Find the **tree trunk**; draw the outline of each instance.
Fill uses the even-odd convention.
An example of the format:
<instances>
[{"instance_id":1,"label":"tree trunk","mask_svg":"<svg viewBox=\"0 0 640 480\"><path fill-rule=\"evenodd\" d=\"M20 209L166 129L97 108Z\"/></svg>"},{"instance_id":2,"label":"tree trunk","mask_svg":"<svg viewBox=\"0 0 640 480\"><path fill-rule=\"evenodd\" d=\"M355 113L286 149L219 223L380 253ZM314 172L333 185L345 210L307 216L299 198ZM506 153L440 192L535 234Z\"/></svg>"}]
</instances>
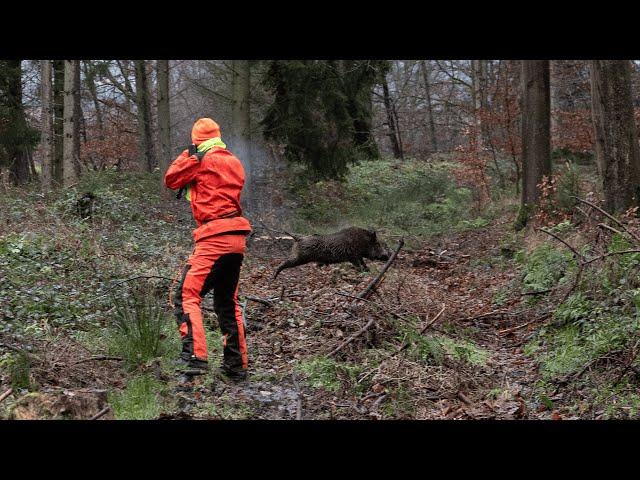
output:
<instances>
[{"instance_id":1,"label":"tree trunk","mask_svg":"<svg viewBox=\"0 0 640 480\"><path fill-rule=\"evenodd\" d=\"M73 163L76 175L79 179L81 172L80 147L80 139L81 127L83 123L83 115L81 107L81 87L80 64L80 60L73 60L73 103Z\"/></svg>"},{"instance_id":2,"label":"tree trunk","mask_svg":"<svg viewBox=\"0 0 640 480\"><path fill-rule=\"evenodd\" d=\"M538 204L540 197L540 191L537 185L542 181L542 177L551 174L550 139L550 101L549 60L544 60L522 61L522 131L523 183L523 204Z\"/></svg>"},{"instance_id":3,"label":"tree trunk","mask_svg":"<svg viewBox=\"0 0 640 480\"><path fill-rule=\"evenodd\" d=\"M78 131L76 125L78 121L75 110L74 88L76 75L75 71L78 66L77 61L71 60L64 60L64 91L63 114L64 118L63 123L63 186L67 187L76 182L78 177L75 165L75 152L76 138Z\"/></svg>"},{"instance_id":4,"label":"tree trunk","mask_svg":"<svg viewBox=\"0 0 640 480\"><path fill-rule=\"evenodd\" d=\"M634 112L631 82L631 65L629 60L596 60L591 62L592 112L595 131L597 163L605 199L605 209L611 212L619 212L627 209L637 202L640 192L640 157Z\"/></svg>"},{"instance_id":5,"label":"tree trunk","mask_svg":"<svg viewBox=\"0 0 640 480\"><path fill-rule=\"evenodd\" d=\"M160 147L159 168L161 176L161 190L167 197L171 191L165 187L162 179L171 162L171 151L170 113L169 94L169 60L157 60L157 77L158 81L157 98L158 138L158 143Z\"/></svg>"},{"instance_id":6,"label":"tree trunk","mask_svg":"<svg viewBox=\"0 0 640 480\"><path fill-rule=\"evenodd\" d=\"M131 64L131 60L122 60L124 61L115 60L123 77L124 84L122 90L126 100L126 111L131 113L132 109L132 99L135 99L137 95L137 87L135 91L130 80ZM133 70L134 76L137 84L137 73L136 69L138 61L135 60ZM142 64L147 63L142 60ZM142 70L146 73L146 68Z\"/></svg>"},{"instance_id":7,"label":"tree trunk","mask_svg":"<svg viewBox=\"0 0 640 480\"><path fill-rule=\"evenodd\" d=\"M551 113L550 126L552 132L556 131L558 126L557 122L559 118L553 113L561 110L560 90L561 92L560 83L560 70L557 59L550 62L550 109Z\"/></svg>"},{"instance_id":8,"label":"tree trunk","mask_svg":"<svg viewBox=\"0 0 640 480\"><path fill-rule=\"evenodd\" d=\"M136 103L138 115L139 143L139 152L142 169L151 173L156 165L155 152L153 138L150 107L150 95L145 60L135 60L135 66L136 88Z\"/></svg>"},{"instance_id":9,"label":"tree trunk","mask_svg":"<svg viewBox=\"0 0 640 480\"><path fill-rule=\"evenodd\" d=\"M89 61L83 62L84 69L84 73L85 83L87 90L88 90L92 100L95 112L96 118L96 125L98 128L99 134L99 138L102 139L103 137L103 124L102 113L98 99L95 83L95 74L93 68Z\"/></svg>"},{"instance_id":10,"label":"tree trunk","mask_svg":"<svg viewBox=\"0 0 640 480\"><path fill-rule=\"evenodd\" d=\"M425 93L427 101L428 124L430 133L431 144L432 150L434 153L438 151L437 139L436 135L432 101L431 94L431 85L429 79L429 72L426 61L422 60L421 63L421 68L423 76L424 82Z\"/></svg>"},{"instance_id":11,"label":"tree trunk","mask_svg":"<svg viewBox=\"0 0 640 480\"><path fill-rule=\"evenodd\" d=\"M10 160L10 165L9 169L13 180L15 184L22 184L27 182L31 179L30 172L28 150L28 146L21 144L22 139L27 133L27 126L22 103L22 86L21 81L22 75L21 60L11 60L6 62L7 74L7 89L6 96L8 101L9 111L8 126L13 132L13 142L6 146L7 153Z\"/></svg>"},{"instance_id":12,"label":"tree trunk","mask_svg":"<svg viewBox=\"0 0 640 480\"><path fill-rule=\"evenodd\" d=\"M472 91L474 114L474 118L476 142L476 147L479 151L483 149L482 132L481 110L485 105L484 72L484 64L482 60L472 60Z\"/></svg>"},{"instance_id":13,"label":"tree trunk","mask_svg":"<svg viewBox=\"0 0 640 480\"><path fill-rule=\"evenodd\" d=\"M387 121L389 129L388 135L392 145L394 158L399 159L403 159L403 153L400 145L392 106L390 96L388 84L385 76L382 80L383 94L384 103L387 116Z\"/></svg>"},{"instance_id":14,"label":"tree trunk","mask_svg":"<svg viewBox=\"0 0 640 480\"><path fill-rule=\"evenodd\" d=\"M245 190L247 204L251 209L253 206L253 165L251 147L250 118L250 70L249 61L245 60L232 60L233 79L232 86L233 95L232 122L233 142L235 153L241 160L245 167L247 188Z\"/></svg>"},{"instance_id":15,"label":"tree trunk","mask_svg":"<svg viewBox=\"0 0 640 480\"><path fill-rule=\"evenodd\" d=\"M53 157L54 151L53 119L52 88L52 62L49 60L41 60L41 87L42 109L42 132L41 136L42 150L42 186L44 190L49 190L52 186L52 179L54 159Z\"/></svg>"},{"instance_id":16,"label":"tree trunk","mask_svg":"<svg viewBox=\"0 0 640 480\"><path fill-rule=\"evenodd\" d=\"M354 147L366 158L379 158L380 154L372 132L373 104L372 90L362 88L363 84L371 82L372 88L381 74L377 73L382 69L386 69L387 61L355 60L343 60L338 62L340 66L340 75L343 80L343 90L347 100L347 109L353 120L354 133L353 138Z\"/></svg>"},{"instance_id":17,"label":"tree trunk","mask_svg":"<svg viewBox=\"0 0 640 480\"><path fill-rule=\"evenodd\" d=\"M63 183L63 122L64 110L63 106L64 100L64 60L56 60L53 62L54 70L54 92L53 96L54 106L54 135L53 139L54 147L52 175L54 186L61 186Z\"/></svg>"},{"instance_id":18,"label":"tree trunk","mask_svg":"<svg viewBox=\"0 0 640 480\"><path fill-rule=\"evenodd\" d=\"M521 209L516 228L523 228L526 224L529 216L534 206L539 204L540 196L540 191L538 187L545 175L549 176L551 172L550 139L550 107L549 60L526 60L521 62L522 66L522 159L523 167Z\"/></svg>"}]
</instances>

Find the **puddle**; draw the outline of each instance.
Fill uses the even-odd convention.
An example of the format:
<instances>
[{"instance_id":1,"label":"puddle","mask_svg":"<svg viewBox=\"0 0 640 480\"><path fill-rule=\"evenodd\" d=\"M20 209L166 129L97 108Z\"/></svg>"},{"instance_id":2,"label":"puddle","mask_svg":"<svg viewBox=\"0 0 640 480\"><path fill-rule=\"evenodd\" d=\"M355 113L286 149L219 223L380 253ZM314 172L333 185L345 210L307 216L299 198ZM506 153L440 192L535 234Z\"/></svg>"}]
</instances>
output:
<instances>
[{"instance_id":1,"label":"puddle","mask_svg":"<svg viewBox=\"0 0 640 480\"><path fill-rule=\"evenodd\" d=\"M298 394L295 388L284 384L276 384L260 381L255 382L250 382L242 387L238 394L239 395L254 403L262 409L269 410L278 417L288 419L295 418L298 406Z\"/></svg>"}]
</instances>

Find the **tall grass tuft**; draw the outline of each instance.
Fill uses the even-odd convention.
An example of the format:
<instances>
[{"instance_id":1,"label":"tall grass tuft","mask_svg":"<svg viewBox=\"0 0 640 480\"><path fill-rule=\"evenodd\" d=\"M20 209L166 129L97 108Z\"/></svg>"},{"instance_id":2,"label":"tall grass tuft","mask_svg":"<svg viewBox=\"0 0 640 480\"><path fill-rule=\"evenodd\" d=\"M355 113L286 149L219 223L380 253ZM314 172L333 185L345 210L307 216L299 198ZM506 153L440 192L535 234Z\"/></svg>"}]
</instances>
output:
<instances>
[{"instance_id":1,"label":"tall grass tuft","mask_svg":"<svg viewBox=\"0 0 640 480\"><path fill-rule=\"evenodd\" d=\"M170 322L161 304L150 289L142 287L133 289L128 296L114 297L115 315L111 338L114 352L122 356L127 367L131 369L161 356L166 352L168 347L165 341L165 333Z\"/></svg>"}]
</instances>

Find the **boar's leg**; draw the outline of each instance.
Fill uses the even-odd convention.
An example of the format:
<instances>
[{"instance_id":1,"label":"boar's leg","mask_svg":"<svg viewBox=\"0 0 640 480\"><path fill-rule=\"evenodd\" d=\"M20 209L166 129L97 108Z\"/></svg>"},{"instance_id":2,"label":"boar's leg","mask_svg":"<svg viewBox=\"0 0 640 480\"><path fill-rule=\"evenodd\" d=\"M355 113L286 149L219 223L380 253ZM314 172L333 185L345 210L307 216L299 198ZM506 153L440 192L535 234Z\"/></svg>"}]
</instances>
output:
<instances>
[{"instance_id":1,"label":"boar's leg","mask_svg":"<svg viewBox=\"0 0 640 480\"><path fill-rule=\"evenodd\" d=\"M289 268L295 267L309 262L304 260L298 259L288 259L277 267L276 271L273 276L274 280L282 270Z\"/></svg>"},{"instance_id":2,"label":"boar's leg","mask_svg":"<svg viewBox=\"0 0 640 480\"><path fill-rule=\"evenodd\" d=\"M367 266L364 262L362 258L356 258L358 259L353 259L349 260L355 267L359 272L369 271L368 267Z\"/></svg>"}]
</instances>

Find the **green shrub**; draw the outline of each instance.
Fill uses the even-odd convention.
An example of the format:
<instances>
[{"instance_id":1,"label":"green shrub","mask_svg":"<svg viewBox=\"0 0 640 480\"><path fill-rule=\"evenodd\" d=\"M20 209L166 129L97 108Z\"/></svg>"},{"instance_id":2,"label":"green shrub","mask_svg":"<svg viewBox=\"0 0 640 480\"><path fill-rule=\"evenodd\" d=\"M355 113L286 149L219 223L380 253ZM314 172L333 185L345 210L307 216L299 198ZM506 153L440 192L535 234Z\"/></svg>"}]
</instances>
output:
<instances>
[{"instance_id":1,"label":"green shrub","mask_svg":"<svg viewBox=\"0 0 640 480\"><path fill-rule=\"evenodd\" d=\"M444 360L444 349L440 341L435 337L420 334L420 333L415 323L407 324L399 324L399 329L400 333L399 340L404 344L408 343L410 345L408 349L408 356L414 360L423 363L440 365Z\"/></svg>"},{"instance_id":2,"label":"green shrub","mask_svg":"<svg viewBox=\"0 0 640 480\"><path fill-rule=\"evenodd\" d=\"M158 418L161 412L161 403L159 395L162 390L162 385L150 375L140 375L132 378L128 381L124 390L110 393L108 399L113 409L116 419L121 420L149 420Z\"/></svg>"},{"instance_id":3,"label":"green shrub","mask_svg":"<svg viewBox=\"0 0 640 480\"><path fill-rule=\"evenodd\" d=\"M484 365L489 355L487 351L479 347L470 341L466 340L460 340L443 337L439 340L445 352L450 355L456 360L465 363L476 366Z\"/></svg>"},{"instance_id":4,"label":"green shrub","mask_svg":"<svg viewBox=\"0 0 640 480\"><path fill-rule=\"evenodd\" d=\"M116 311L110 336L112 340L112 351L124 358L127 367L132 368L156 358L161 357L167 350L167 344L164 340L166 331L171 323L167 317L161 304L147 288L133 289L131 296L113 297L113 301Z\"/></svg>"},{"instance_id":5,"label":"green shrub","mask_svg":"<svg viewBox=\"0 0 640 480\"><path fill-rule=\"evenodd\" d=\"M315 388L323 388L330 391L336 392L345 384L354 383L355 379L363 370L360 366L346 364L327 357L314 357L304 360L296 365L296 369L305 375L311 386Z\"/></svg>"},{"instance_id":6,"label":"green shrub","mask_svg":"<svg viewBox=\"0 0 640 480\"><path fill-rule=\"evenodd\" d=\"M579 167L575 164L567 162L557 177L556 204L559 209L567 211L572 209L577 203L576 197L582 197L581 182L581 177Z\"/></svg>"},{"instance_id":7,"label":"green shrub","mask_svg":"<svg viewBox=\"0 0 640 480\"><path fill-rule=\"evenodd\" d=\"M556 325L562 325L568 323L577 323L585 320L591 317L595 312L596 304L585 297L585 296L582 292L578 291L567 298L555 311L553 316Z\"/></svg>"},{"instance_id":8,"label":"green shrub","mask_svg":"<svg viewBox=\"0 0 640 480\"><path fill-rule=\"evenodd\" d=\"M4 370L8 375L11 386L15 389L33 389L35 386L32 381L31 374L31 363L29 358L25 353L20 352L8 354L0 360L0 369Z\"/></svg>"},{"instance_id":9,"label":"green shrub","mask_svg":"<svg viewBox=\"0 0 640 480\"><path fill-rule=\"evenodd\" d=\"M399 164L394 161L381 160L363 162L353 166L344 181L322 181L309 184L299 179L292 187L292 195L299 199L292 227L301 232L319 232L332 230L348 225L380 228L396 234L427 235L438 234L448 231L482 227L489 222L483 218L476 218L469 207L473 203L469 189L458 187L452 173L458 165L446 163L433 164L409 161Z\"/></svg>"},{"instance_id":10,"label":"green shrub","mask_svg":"<svg viewBox=\"0 0 640 480\"><path fill-rule=\"evenodd\" d=\"M488 356L488 352L468 340L462 339L454 339L442 336L428 335L421 334L414 322L410 324L404 324L399 327L400 331L400 339L403 343L409 343L410 345L408 353L409 357L422 363L440 365L444 362L445 355L448 355L455 360L464 363L476 366L484 364Z\"/></svg>"},{"instance_id":11,"label":"green shrub","mask_svg":"<svg viewBox=\"0 0 640 480\"><path fill-rule=\"evenodd\" d=\"M539 291L549 289L553 287L566 277L566 275L576 267L575 261L571 252L554 247L548 241L536 247L528 256L520 252L515 259L524 264L524 269L522 281L525 291Z\"/></svg>"},{"instance_id":12,"label":"green shrub","mask_svg":"<svg viewBox=\"0 0 640 480\"><path fill-rule=\"evenodd\" d=\"M575 323L569 323L559 328L551 328L547 331L541 332L540 339L546 346L545 351L539 355L538 359L541 365L541 372L546 379L551 379L578 371L591 361L609 352L625 348L631 340L640 333L640 324L637 319L625 315L614 309L601 309L591 312L589 318L582 317Z\"/></svg>"}]
</instances>

